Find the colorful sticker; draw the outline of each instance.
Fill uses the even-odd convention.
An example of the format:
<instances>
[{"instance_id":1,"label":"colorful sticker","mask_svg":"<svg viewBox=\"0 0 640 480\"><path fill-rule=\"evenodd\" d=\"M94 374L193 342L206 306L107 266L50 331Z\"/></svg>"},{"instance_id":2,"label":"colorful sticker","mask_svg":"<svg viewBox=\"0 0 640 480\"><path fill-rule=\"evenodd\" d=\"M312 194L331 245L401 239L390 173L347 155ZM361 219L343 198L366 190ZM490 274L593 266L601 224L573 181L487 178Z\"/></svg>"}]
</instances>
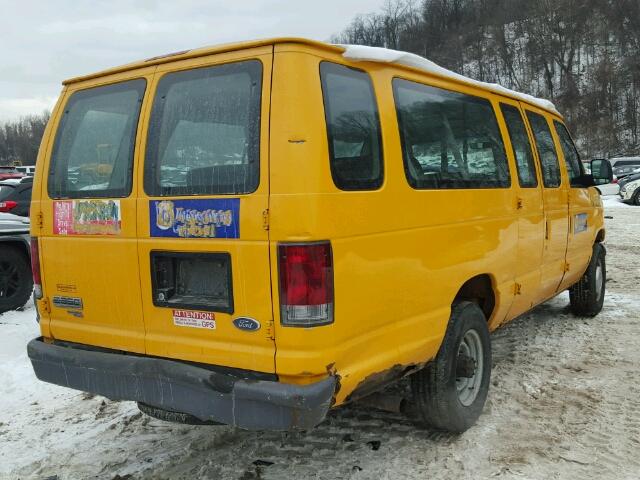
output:
<instances>
[{"instance_id":1,"label":"colorful sticker","mask_svg":"<svg viewBox=\"0 0 640 480\"><path fill-rule=\"evenodd\" d=\"M61 235L118 235L121 231L121 215L120 200L75 200L53 201L53 233Z\"/></svg>"},{"instance_id":2,"label":"colorful sticker","mask_svg":"<svg viewBox=\"0 0 640 480\"><path fill-rule=\"evenodd\" d=\"M586 231L588 226L587 224L587 220L588 216L586 213L581 213L583 214L579 214L575 215L574 220L574 233L580 233Z\"/></svg>"},{"instance_id":3,"label":"colorful sticker","mask_svg":"<svg viewBox=\"0 0 640 480\"><path fill-rule=\"evenodd\" d=\"M173 322L176 326L196 328L216 329L215 315L211 312L204 312L188 310L181 310L173 309Z\"/></svg>"},{"instance_id":4,"label":"colorful sticker","mask_svg":"<svg viewBox=\"0 0 640 480\"><path fill-rule=\"evenodd\" d=\"M229 199L165 200L150 200L150 236L155 237L202 238L239 238L239 215L240 199Z\"/></svg>"}]
</instances>

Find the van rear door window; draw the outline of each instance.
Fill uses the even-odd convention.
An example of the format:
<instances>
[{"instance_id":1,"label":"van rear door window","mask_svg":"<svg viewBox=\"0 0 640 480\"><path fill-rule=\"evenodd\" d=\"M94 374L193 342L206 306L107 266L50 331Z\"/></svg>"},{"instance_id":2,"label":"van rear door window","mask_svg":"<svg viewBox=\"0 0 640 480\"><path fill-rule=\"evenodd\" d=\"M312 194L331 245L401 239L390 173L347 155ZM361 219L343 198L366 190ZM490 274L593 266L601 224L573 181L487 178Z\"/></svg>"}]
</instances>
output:
<instances>
[{"instance_id":1,"label":"van rear door window","mask_svg":"<svg viewBox=\"0 0 640 480\"><path fill-rule=\"evenodd\" d=\"M561 183L561 178L557 154L547 120L541 115L528 111L527 116L533 132L540 160L540 164L542 171L543 183L546 188L552 188L559 187Z\"/></svg>"},{"instance_id":2,"label":"van rear door window","mask_svg":"<svg viewBox=\"0 0 640 480\"><path fill-rule=\"evenodd\" d=\"M136 130L146 83L143 78L130 81L87 89L73 93L67 102L57 132L49 170L48 191L51 198L127 197L131 192L133 160Z\"/></svg>"},{"instance_id":3,"label":"van rear door window","mask_svg":"<svg viewBox=\"0 0 640 480\"><path fill-rule=\"evenodd\" d=\"M380 188L383 180L383 168L380 126L376 101L370 77L365 72L329 62L321 62L320 69L329 146L330 168L335 185L342 190L370 190Z\"/></svg>"},{"instance_id":4,"label":"van rear door window","mask_svg":"<svg viewBox=\"0 0 640 480\"><path fill-rule=\"evenodd\" d=\"M160 80L155 97L150 121L146 152L144 183L146 194L160 196L223 194L240 194L254 192L259 183L260 111L262 76L262 64L258 59L216 66L169 73Z\"/></svg>"},{"instance_id":5,"label":"van rear door window","mask_svg":"<svg viewBox=\"0 0 640 480\"><path fill-rule=\"evenodd\" d=\"M523 118L518 108L514 106L505 104L501 104L501 108L508 130L516 162L519 184L522 188L528 188L537 187L538 184L535 167L535 163L531 146Z\"/></svg>"},{"instance_id":6,"label":"van rear door window","mask_svg":"<svg viewBox=\"0 0 640 480\"><path fill-rule=\"evenodd\" d=\"M489 100L446 90L401 79L394 79L393 86L402 144L405 173L409 184L415 189L450 189L505 188L511 185L510 174L502 139L493 108Z\"/></svg>"}]
</instances>

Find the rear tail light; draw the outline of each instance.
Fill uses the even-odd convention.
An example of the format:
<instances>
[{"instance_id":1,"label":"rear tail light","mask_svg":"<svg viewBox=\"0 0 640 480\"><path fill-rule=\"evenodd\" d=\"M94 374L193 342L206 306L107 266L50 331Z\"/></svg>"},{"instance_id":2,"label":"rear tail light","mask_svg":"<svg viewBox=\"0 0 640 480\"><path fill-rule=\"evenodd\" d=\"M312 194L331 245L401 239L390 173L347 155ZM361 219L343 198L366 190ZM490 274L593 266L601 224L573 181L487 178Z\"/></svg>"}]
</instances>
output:
<instances>
[{"instance_id":1,"label":"rear tail light","mask_svg":"<svg viewBox=\"0 0 640 480\"><path fill-rule=\"evenodd\" d=\"M33 277L35 297L38 299L42 298L41 274L40 270L39 253L39 245L37 237L31 237L30 245L31 255L31 264Z\"/></svg>"},{"instance_id":2,"label":"rear tail light","mask_svg":"<svg viewBox=\"0 0 640 480\"><path fill-rule=\"evenodd\" d=\"M331 246L329 242L319 242L306 244L280 244L278 248L281 323L286 326L311 327L333 323L334 317L333 271Z\"/></svg>"},{"instance_id":3,"label":"rear tail light","mask_svg":"<svg viewBox=\"0 0 640 480\"><path fill-rule=\"evenodd\" d=\"M17 202L13 201L2 201L4 202L0 202L0 212L8 212L17 206Z\"/></svg>"}]
</instances>

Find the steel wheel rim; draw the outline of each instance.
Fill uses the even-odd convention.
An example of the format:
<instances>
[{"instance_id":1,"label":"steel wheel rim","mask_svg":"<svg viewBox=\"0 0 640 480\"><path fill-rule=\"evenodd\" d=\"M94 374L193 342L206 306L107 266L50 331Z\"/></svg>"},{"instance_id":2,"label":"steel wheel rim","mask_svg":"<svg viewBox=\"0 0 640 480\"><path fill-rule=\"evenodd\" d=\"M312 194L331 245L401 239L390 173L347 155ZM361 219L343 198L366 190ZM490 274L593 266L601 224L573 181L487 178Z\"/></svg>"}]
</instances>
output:
<instances>
[{"instance_id":1,"label":"steel wheel rim","mask_svg":"<svg viewBox=\"0 0 640 480\"><path fill-rule=\"evenodd\" d=\"M480 392L484 369L483 354L484 350L480 336L476 330L470 329L465 334L460 344L458 351L458 358L462 355L466 355L474 361L475 365L473 376L469 377L456 377L456 384L458 399L463 406L468 407L474 402Z\"/></svg>"},{"instance_id":2,"label":"steel wheel rim","mask_svg":"<svg viewBox=\"0 0 640 480\"><path fill-rule=\"evenodd\" d=\"M604 288L604 279L602 263L599 259L596 269L595 278L596 285L595 286L596 294L596 298L599 302Z\"/></svg>"}]
</instances>

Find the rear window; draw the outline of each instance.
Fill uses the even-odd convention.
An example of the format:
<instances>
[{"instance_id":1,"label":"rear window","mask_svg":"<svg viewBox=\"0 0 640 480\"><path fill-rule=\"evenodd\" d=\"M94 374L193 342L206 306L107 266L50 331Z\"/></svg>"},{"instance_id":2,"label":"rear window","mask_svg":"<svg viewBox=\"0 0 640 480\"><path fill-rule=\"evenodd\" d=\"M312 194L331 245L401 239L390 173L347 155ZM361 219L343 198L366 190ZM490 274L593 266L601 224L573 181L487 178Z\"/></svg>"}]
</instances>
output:
<instances>
[{"instance_id":1,"label":"rear window","mask_svg":"<svg viewBox=\"0 0 640 480\"><path fill-rule=\"evenodd\" d=\"M377 106L373 89L369 75L362 71L329 62L321 62L320 69L329 146L330 166L335 185L342 190L366 190L377 189L382 185L383 173L381 138Z\"/></svg>"},{"instance_id":2,"label":"rear window","mask_svg":"<svg viewBox=\"0 0 640 480\"><path fill-rule=\"evenodd\" d=\"M405 171L408 182L415 189L426 189L504 188L510 186L511 182L504 146L492 105L487 99L467 95L400 79L394 79L393 86L402 143Z\"/></svg>"},{"instance_id":3,"label":"rear window","mask_svg":"<svg viewBox=\"0 0 640 480\"><path fill-rule=\"evenodd\" d=\"M0 185L0 201L9 198L14 191L15 191L15 187L10 185Z\"/></svg>"},{"instance_id":4,"label":"rear window","mask_svg":"<svg viewBox=\"0 0 640 480\"><path fill-rule=\"evenodd\" d=\"M166 74L160 81L157 89L150 121L145 164L144 190L150 195L161 196L217 194L240 194L253 192L259 184L260 113L262 64L256 60L241 62Z\"/></svg>"},{"instance_id":5,"label":"rear window","mask_svg":"<svg viewBox=\"0 0 640 480\"><path fill-rule=\"evenodd\" d=\"M67 103L57 131L49 172L48 189L49 195L53 198L126 197L131 193L133 159L135 140L135 134L146 83L142 78L130 81L83 90L72 94Z\"/></svg>"}]
</instances>

